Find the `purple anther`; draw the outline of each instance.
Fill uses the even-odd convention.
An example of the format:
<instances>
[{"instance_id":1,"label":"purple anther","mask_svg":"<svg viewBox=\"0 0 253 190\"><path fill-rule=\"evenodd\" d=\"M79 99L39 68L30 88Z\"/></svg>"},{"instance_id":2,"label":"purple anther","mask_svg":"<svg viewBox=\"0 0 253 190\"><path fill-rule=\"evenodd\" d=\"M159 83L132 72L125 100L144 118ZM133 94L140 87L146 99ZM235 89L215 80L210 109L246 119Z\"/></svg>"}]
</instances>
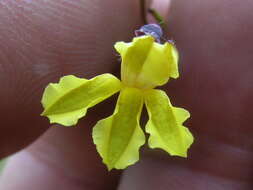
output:
<instances>
[{"instance_id":1,"label":"purple anther","mask_svg":"<svg viewBox=\"0 0 253 190\"><path fill-rule=\"evenodd\" d=\"M156 24L149 24L142 26L140 29L135 31L135 35L138 36L146 35L150 35L154 37L156 42L161 43L161 39L163 34L162 30L160 26Z\"/></svg>"}]
</instances>

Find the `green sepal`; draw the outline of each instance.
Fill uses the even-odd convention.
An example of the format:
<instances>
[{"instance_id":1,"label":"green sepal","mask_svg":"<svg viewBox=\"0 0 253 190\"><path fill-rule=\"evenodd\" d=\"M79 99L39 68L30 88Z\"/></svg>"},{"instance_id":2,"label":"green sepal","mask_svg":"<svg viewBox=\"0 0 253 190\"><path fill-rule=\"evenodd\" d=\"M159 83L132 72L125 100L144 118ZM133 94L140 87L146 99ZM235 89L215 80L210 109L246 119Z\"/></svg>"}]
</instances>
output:
<instances>
[{"instance_id":1,"label":"green sepal","mask_svg":"<svg viewBox=\"0 0 253 190\"><path fill-rule=\"evenodd\" d=\"M183 126L183 122L188 119L190 115L188 111L184 109L175 107L172 106L168 97L164 91L160 90L156 90L152 89L145 93L145 102L148 112L149 120L146 126L146 132L150 134L149 140L148 141L150 148L161 148L167 152L171 155L175 155L183 157L187 157L187 150L193 142L193 136L187 128Z\"/></svg>"},{"instance_id":2,"label":"green sepal","mask_svg":"<svg viewBox=\"0 0 253 190\"><path fill-rule=\"evenodd\" d=\"M93 129L93 140L96 145L98 151L109 171L113 168L119 169L123 169L128 166L133 164L139 160L139 149L145 142L145 136L141 128L140 129L139 121L143 104L143 96L142 92L138 89L132 88L123 88L118 99L114 114L109 117L99 121Z\"/></svg>"},{"instance_id":3,"label":"green sepal","mask_svg":"<svg viewBox=\"0 0 253 190\"><path fill-rule=\"evenodd\" d=\"M176 49L173 44L167 42L163 44L155 43L153 36L143 36L134 38L132 42L128 43L122 42L117 42L114 47L121 56L122 57L121 74L122 82L128 86L135 87L143 89L150 89L159 86L163 85L168 82L170 77L174 78L178 78L179 75L178 70L178 53Z\"/></svg>"},{"instance_id":4,"label":"green sepal","mask_svg":"<svg viewBox=\"0 0 253 190\"><path fill-rule=\"evenodd\" d=\"M121 82L117 78L110 74L103 74L89 80L76 77L72 75L65 76L60 79L59 83L54 84L52 83L47 86L44 92L42 99L42 103L44 110L41 116L47 116L51 123L57 123L66 126L71 126L76 124L78 120L86 114L88 108L93 106L114 94L121 89Z\"/></svg>"}]
</instances>

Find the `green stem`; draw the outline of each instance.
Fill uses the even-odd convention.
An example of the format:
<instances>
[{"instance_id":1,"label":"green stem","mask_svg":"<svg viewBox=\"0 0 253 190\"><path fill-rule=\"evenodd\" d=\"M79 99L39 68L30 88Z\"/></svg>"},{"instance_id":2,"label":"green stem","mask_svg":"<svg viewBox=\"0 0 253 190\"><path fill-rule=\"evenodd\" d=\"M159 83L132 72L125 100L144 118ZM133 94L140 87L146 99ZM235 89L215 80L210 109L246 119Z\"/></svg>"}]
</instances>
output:
<instances>
[{"instance_id":1,"label":"green stem","mask_svg":"<svg viewBox=\"0 0 253 190\"><path fill-rule=\"evenodd\" d=\"M148 11L154 18L157 22L159 24L160 24L161 27L165 27L165 23L163 17L154 9L150 8L149 10L148 8Z\"/></svg>"}]
</instances>

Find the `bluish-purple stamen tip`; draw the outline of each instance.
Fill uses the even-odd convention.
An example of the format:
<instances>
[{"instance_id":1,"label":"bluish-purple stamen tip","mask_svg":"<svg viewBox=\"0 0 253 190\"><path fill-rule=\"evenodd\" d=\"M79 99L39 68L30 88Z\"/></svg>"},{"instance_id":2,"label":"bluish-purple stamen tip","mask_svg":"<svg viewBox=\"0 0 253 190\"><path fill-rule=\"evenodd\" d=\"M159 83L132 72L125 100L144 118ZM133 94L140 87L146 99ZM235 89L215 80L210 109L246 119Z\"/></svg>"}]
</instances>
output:
<instances>
[{"instance_id":1,"label":"bluish-purple stamen tip","mask_svg":"<svg viewBox=\"0 0 253 190\"><path fill-rule=\"evenodd\" d=\"M135 34L136 36L149 35L153 36L155 38L156 42L160 43L161 41L161 37L162 39L163 34L162 30L160 26L156 24L149 24L142 26L140 29L135 31Z\"/></svg>"}]
</instances>

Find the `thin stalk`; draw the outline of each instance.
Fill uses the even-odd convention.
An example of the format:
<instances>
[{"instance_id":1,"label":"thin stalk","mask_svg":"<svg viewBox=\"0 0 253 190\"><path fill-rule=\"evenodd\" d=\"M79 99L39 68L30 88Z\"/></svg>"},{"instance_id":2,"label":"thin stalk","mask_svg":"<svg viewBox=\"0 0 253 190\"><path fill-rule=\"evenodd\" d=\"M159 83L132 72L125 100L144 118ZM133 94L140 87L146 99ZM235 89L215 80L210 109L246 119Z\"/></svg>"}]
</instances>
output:
<instances>
[{"instance_id":1,"label":"thin stalk","mask_svg":"<svg viewBox=\"0 0 253 190\"><path fill-rule=\"evenodd\" d=\"M155 9L150 8L148 9L148 13L150 13L154 18L159 25L163 28L165 27L165 22L163 18Z\"/></svg>"}]
</instances>

